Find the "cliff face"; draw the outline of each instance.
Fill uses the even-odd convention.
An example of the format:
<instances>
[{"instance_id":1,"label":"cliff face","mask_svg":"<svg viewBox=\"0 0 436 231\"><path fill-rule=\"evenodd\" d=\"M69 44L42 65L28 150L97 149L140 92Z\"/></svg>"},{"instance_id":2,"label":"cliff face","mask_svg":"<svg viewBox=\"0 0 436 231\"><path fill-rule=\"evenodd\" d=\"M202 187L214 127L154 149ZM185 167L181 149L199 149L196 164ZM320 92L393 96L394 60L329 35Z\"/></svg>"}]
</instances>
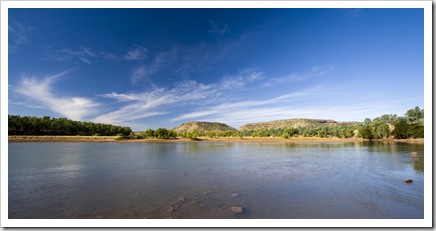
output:
<instances>
[{"instance_id":1,"label":"cliff face","mask_svg":"<svg viewBox=\"0 0 436 231\"><path fill-rule=\"evenodd\" d=\"M312 127L323 125L328 125L332 126L339 125L351 125L356 123L358 122L338 122L333 120L313 119L286 119L284 120L276 120L267 122L253 123L248 124L241 126L238 130L242 131L247 130L271 129L286 128Z\"/></svg>"},{"instance_id":2,"label":"cliff face","mask_svg":"<svg viewBox=\"0 0 436 231\"><path fill-rule=\"evenodd\" d=\"M191 132L194 130L196 130L200 132L215 131L238 131L234 128L229 126L229 125L223 123L213 122L209 122L196 121L192 122L189 122L182 124L179 126L172 129L172 130L178 132L176 133Z\"/></svg>"}]
</instances>

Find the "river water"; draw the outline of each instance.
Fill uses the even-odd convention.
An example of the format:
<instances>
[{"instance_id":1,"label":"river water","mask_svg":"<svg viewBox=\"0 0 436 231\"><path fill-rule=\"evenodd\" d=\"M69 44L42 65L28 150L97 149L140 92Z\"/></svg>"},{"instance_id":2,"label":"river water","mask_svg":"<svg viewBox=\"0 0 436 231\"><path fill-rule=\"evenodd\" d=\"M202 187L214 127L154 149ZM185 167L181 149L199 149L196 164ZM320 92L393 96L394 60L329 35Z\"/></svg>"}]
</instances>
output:
<instances>
[{"instance_id":1,"label":"river water","mask_svg":"<svg viewBox=\"0 0 436 231\"><path fill-rule=\"evenodd\" d=\"M279 218L291 219L354 218L424 218L424 144L366 142L324 143L227 143L199 142L195 143L8 143L8 185L9 219L20 218L105 218L109 219L136 218L140 219L173 218L254 218L258 219ZM242 207L242 213L232 211L230 207ZM407 184L402 181L407 178L413 179L413 183Z\"/></svg>"}]
</instances>

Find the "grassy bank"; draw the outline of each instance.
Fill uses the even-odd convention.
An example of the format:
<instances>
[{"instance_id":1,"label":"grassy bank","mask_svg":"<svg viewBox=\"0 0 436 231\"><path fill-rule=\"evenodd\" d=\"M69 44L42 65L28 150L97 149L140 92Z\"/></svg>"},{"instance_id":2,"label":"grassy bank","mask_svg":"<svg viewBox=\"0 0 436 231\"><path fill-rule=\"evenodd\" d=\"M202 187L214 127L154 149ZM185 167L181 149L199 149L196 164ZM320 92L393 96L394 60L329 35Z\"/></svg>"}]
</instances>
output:
<instances>
[{"instance_id":1,"label":"grassy bank","mask_svg":"<svg viewBox=\"0 0 436 231\"><path fill-rule=\"evenodd\" d=\"M359 138L348 138L346 139L333 137L333 138L304 137L292 137L287 139L276 137L245 137L241 138L237 137L228 137L212 138L200 137L199 139L195 140L183 138L171 139L157 139L153 138L147 139L131 139L117 140L118 137L114 136L8 136L8 142L109 142L132 143L155 143L160 142L164 143L179 142L277 142L281 143L304 142L355 142L366 141L365 139ZM418 139L382 139L377 141L390 142L424 143L424 138Z\"/></svg>"}]
</instances>

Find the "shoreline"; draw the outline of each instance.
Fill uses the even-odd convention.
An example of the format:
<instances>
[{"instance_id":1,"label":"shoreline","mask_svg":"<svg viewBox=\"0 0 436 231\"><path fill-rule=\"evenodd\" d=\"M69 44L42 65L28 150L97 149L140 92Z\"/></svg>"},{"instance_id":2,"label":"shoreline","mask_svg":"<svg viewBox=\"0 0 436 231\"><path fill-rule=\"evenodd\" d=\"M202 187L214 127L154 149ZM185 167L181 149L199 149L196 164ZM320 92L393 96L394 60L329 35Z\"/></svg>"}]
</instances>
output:
<instances>
[{"instance_id":1,"label":"shoreline","mask_svg":"<svg viewBox=\"0 0 436 231\"><path fill-rule=\"evenodd\" d=\"M202 137L197 140L193 140L185 138L169 139L158 139L154 138L144 139L134 139L116 140L117 136L8 136L8 143L33 142L98 142L102 143L106 142L125 143L166 143L201 142L230 142L234 143L241 142L268 143L293 143L316 142L358 142L369 141L361 138L338 138L334 137L330 138L306 137L292 137L288 139L277 137L245 137L241 138L237 137L230 137L210 138ZM414 139L390 139L385 138L372 141L385 142L394 142L413 143L424 144L424 138Z\"/></svg>"}]
</instances>

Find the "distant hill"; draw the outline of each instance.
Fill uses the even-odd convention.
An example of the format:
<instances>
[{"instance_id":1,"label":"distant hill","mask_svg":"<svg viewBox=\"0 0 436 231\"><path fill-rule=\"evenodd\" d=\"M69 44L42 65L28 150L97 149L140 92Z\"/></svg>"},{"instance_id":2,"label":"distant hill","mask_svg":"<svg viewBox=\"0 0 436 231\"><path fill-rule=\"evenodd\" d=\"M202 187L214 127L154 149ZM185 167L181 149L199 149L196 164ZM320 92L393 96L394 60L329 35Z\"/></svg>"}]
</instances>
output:
<instances>
[{"instance_id":1,"label":"distant hill","mask_svg":"<svg viewBox=\"0 0 436 231\"><path fill-rule=\"evenodd\" d=\"M238 130L228 125L223 123L213 122L193 121L194 122L189 122L182 124L179 126L172 129L172 130L178 132L176 133L191 132L196 129L198 132L217 131L236 131Z\"/></svg>"},{"instance_id":2,"label":"distant hill","mask_svg":"<svg viewBox=\"0 0 436 231\"><path fill-rule=\"evenodd\" d=\"M323 125L335 126L338 125L351 125L359 123L357 122L338 122L333 120L315 119L310 119L298 118L296 119L274 120L274 121L255 123L250 123L242 126L238 128L239 131L250 130L270 129L287 128L312 127L315 127Z\"/></svg>"}]
</instances>

